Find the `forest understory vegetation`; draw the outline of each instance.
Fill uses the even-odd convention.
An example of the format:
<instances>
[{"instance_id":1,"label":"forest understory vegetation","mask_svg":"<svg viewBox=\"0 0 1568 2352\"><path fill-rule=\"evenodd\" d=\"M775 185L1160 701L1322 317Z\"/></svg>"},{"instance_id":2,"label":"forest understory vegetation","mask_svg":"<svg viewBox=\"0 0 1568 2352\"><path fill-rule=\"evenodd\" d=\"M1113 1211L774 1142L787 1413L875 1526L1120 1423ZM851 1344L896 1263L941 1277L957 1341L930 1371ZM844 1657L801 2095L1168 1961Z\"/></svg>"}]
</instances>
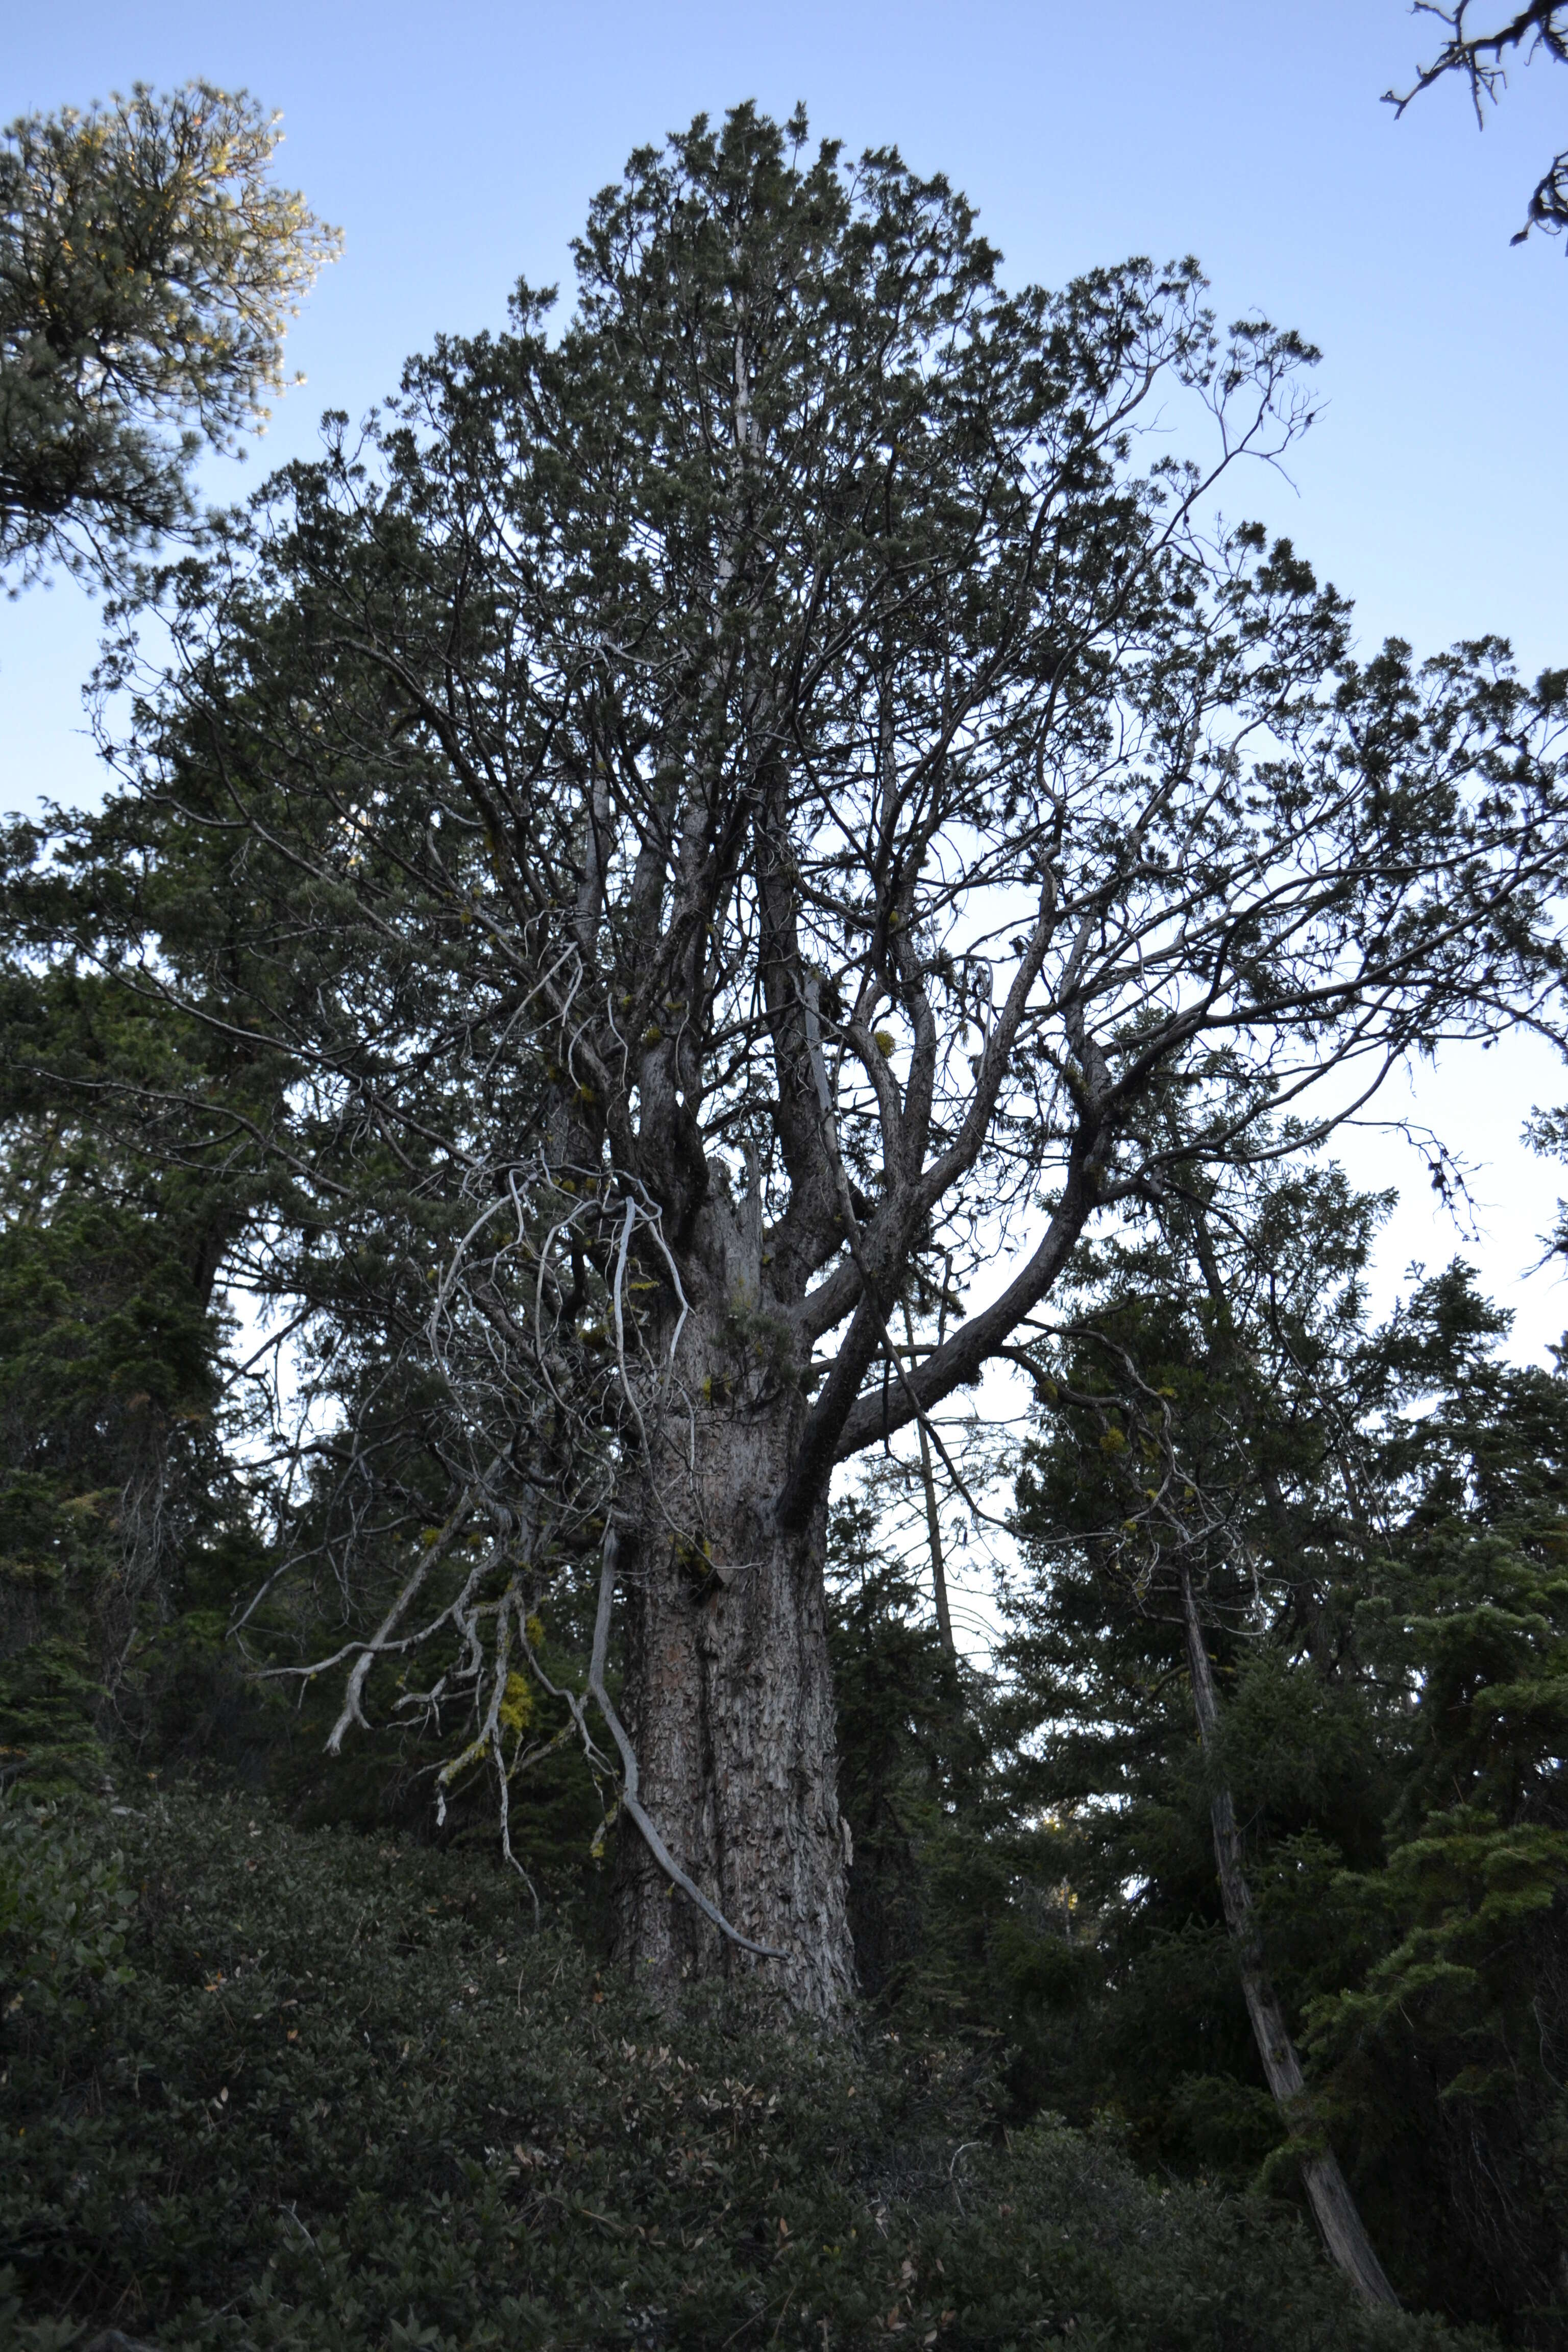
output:
<instances>
[{"instance_id":1,"label":"forest understory vegetation","mask_svg":"<svg viewBox=\"0 0 1568 2352\"><path fill-rule=\"evenodd\" d=\"M502 1873L399 1839L289 1829L257 1798L143 1785L129 1804L9 1809L3 1823L7 2158L0 2190L0 2327L17 2352L68 2352L107 2325L167 2347L429 2347L885 2343L1201 2347L1458 2347L1490 2341L1398 2314L1366 2312L1324 2264L1305 2227L1263 2198L1142 2174L1110 2126L1079 2134L1049 2114L1018 2121L984 2047L957 2035L767 2031L720 1992L673 2021L558 1927L535 1932Z\"/></svg>"}]
</instances>

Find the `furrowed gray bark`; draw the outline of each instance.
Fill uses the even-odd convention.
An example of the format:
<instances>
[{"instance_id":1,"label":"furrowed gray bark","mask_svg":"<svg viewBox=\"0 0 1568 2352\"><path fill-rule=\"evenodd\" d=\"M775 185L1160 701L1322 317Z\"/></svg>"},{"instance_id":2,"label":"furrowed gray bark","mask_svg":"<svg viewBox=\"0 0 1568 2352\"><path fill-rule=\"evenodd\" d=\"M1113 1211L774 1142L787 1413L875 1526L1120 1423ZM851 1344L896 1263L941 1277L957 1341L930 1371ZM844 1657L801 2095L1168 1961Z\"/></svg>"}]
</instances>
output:
<instances>
[{"instance_id":1,"label":"furrowed gray bark","mask_svg":"<svg viewBox=\"0 0 1568 2352\"><path fill-rule=\"evenodd\" d=\"M761 1292L754 1223L717 1198L703 1210L692 1242L708 1275L709 1297L689 1314L677 1360L691 1417L673 1412L656 1433L636 1548L624 1571L629 1732L637 1752L641 1801L677 1863L742 1935L783 1955L761 1962L740 1949L674 1888L641 1838L623 1840L617 1869L618 1949L662 1999L688 1980L724 1976L804 2013L832 2020L843 2010L855 1983L845 1878L849 1836L837 1807L835 1726L824 1583L826 1498L799 1528L781 1528L772 1509L806 1409L788 1351L787 1328Z\"/></svg>"}]
</instances>

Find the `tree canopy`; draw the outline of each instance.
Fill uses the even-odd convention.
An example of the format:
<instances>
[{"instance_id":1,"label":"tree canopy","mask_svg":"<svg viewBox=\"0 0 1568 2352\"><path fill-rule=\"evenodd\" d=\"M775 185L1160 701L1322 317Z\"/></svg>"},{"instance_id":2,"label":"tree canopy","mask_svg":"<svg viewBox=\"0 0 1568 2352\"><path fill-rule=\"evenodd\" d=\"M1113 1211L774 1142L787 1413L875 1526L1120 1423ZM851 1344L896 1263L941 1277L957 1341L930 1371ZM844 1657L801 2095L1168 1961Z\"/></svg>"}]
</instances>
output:
<instances>
[{"instance_id":1,"label":"tree canopy","mask_svg":"<svg viewBox=\"0 0 1568 2352\"><path fill-rule=\"evenodd\" d=\"M268 175L280 130L250 99L196 81L162 99L142 85L106 106L18 118L0 139L0 567L25 579L53 560L101 573L190 518L190 466L204 442L223 449L265 418L264 394L281 385L283 329L339 238Z\"/></svg>"}]
</instances>

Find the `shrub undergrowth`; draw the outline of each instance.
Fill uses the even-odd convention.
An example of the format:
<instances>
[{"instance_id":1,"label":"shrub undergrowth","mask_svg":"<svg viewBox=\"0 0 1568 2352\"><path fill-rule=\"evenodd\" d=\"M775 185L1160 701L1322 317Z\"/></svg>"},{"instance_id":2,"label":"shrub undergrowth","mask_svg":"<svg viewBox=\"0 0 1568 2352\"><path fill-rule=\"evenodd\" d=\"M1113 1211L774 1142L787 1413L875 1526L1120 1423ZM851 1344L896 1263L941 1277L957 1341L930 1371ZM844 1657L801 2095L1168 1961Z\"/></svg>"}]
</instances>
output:
<instances>
[{"instance_id":1,"label":"shrub undergrowth","mask_svg":"<svg viewBox=\"0 0 1568 2352\"><path fill-rule=\"evenodd\" d=\"M1112 2140L1051 2122L1005 2129L972 2057L934 2044L764 2030L735 2005L710 2001L671 2021L558 1931L535 1932L513 1882L473 1862L338 1831L302 1834L253 1804L175 1791L129 1808L12 1805L0 1814L0 2006L3 2021L0 2336L26 2352L63 2352L110 2323L176 2352L365 2352L564 2347L835 2347L858 2346L1115 2347L1120 2352L1297 2352L1472 2345L1433 2322L1360 2310L1289 2210L1194 2185L1162 2187L1142 2180Z\"/></svg>"}]
</instances>

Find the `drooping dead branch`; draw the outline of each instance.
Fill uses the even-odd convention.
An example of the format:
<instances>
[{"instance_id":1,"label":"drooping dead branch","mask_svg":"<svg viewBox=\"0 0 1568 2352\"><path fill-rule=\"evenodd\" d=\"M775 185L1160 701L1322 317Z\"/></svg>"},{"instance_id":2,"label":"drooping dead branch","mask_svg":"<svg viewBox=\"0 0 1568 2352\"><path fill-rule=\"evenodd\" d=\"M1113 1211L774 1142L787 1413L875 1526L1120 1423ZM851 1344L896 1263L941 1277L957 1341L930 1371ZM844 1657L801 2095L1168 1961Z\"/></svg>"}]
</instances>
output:
<instances>
[{"instance_id":1,"label":"drooping dead branch","mask_svg":"<svg viewBox=\"0 0 1568 2352\"><path fill-rule=\"evenodd\" d=\"M1468 86L1479 127L1484 127L1486 103L1496 104L1507 81L1507 59L1522 51L1527 60L1539 51L1559 63L1568 64L1568 10L1560 0L1533 0L1485 32L1472 32L1468 21L1472 0L1458 0L1451 9L1436 5L1436 0L1415 0L1414 13L1435 17L1448 36L1432 62L1420 68L1412 87L1402 92L1390 89L1384 98L1401 116L1415 98L1453 75ZM1568 226L1568 150L1556 155L1529 198L1525 220L1510 242L1523 244L1533 227L1556 236Z\"/></svg>"}]
</instances>

